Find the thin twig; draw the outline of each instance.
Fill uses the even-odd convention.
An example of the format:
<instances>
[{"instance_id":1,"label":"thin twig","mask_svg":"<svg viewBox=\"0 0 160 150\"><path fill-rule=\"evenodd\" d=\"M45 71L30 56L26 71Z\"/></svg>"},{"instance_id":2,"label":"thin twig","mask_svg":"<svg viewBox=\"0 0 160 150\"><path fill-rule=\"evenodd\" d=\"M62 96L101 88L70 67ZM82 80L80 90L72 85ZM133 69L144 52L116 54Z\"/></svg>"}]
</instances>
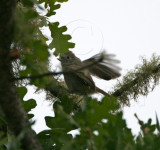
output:
<instances>
[{"instance_id":1,"label":"thin twig","mask_svg":"<svg viewBox=\"0 0 160 150\"><path fill-rule=\"evenodd\" d=\"M70 73L70 71L60 71L58 72L50 72L42 74L36 75L27 76L23 76L15 78L13 78L14 81L19 80L29 79L33 79L40 78L53 75L53 76L57 76L57 75ZM103 54L99 59L94 61L94 62L84 66L80 68L73 70L76 72L83 70L92 66L98 63L98 62L102 62L103 60Z\"/></svg>"}]
</instances>

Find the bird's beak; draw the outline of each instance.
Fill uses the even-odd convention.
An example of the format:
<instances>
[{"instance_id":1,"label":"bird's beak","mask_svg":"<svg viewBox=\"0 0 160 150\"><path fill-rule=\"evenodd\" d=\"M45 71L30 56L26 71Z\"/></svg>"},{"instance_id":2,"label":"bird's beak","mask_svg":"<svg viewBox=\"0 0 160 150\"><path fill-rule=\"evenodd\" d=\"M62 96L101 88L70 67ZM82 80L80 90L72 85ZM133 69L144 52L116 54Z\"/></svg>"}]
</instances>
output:
<instances>
[{"instance_id":1,"label":"bird's beak","mask_svg":"<svg viewBox=\"0 0 160 150\"><path fill-rule=\"evenodd\" d=\"M56 58L60 61L62 61L62 59L60 58Z\"/></svg>"}]
</instances>

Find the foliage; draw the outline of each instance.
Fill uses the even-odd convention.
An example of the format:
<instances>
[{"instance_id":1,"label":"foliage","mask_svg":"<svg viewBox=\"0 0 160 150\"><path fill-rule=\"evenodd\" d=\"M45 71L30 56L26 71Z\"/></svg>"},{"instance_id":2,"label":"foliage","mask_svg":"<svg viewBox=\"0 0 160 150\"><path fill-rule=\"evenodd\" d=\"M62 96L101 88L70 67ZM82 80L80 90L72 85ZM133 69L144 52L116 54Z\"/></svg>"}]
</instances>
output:
<instances>
[{"instance_id":1,"label":"foliage","mask_svg":"<svg viewBox=\"0 0 160 150\"><path fill-rule=\"evenodd\" d=\"M37 136L44 150L49 150L53 149L58 150L83 150L87 149L92 150L108 150L112 149L117 150L141 150L145 149L150 150L158 150L160 146L160 128L158 118L156 115L156 124L152 124L150 119L145 123L141 124L141 132L135 137L127 126L126 122L123 118L123 113L120 107L121 104L129 105L129 100L132 98L136 99L140 95L147 95L159 82L160 73L158 65L160 61L160 57L153 56L151 61L143 60L143 65L136 67L136 69L125 76L122 82L117 85L113 94L116 97L104 97L100 102L90 97L83 98L70 95L65 88L64 83L53 77L46 77L27 80L26 84L35 86L39 89L43 89L50 93L50 97L57 100L53 105L55 115L54 117L50 116L45 117L46 124L49 129L41 131ZM15 77L24 76L31 76L44 73L49 72L48 62L50 55L48 51L50 49L54 49L54 56L60 55L68 51L74 47L74 43L69 42L71 36L63 33L67 30L66 26L59 27L60 22L50 22L48 18L56 14L56 10L60 8L60 3L67 2L67 0L22 0L17 2L17 8L15 14L14 38L11 47L12 51L18 51L19 56L17 60L13 60L13 72L15 73ZM19 149L20 142L23 137L25 131L22 132L17 139L7 129L7 123L5 120L4 114L0 110L0 149ZM36 107L36 101L32 99L25 101L23 99L27 92L27 88L24 86L24 82L17 81L17 92L29 119L33 118L34 114L30 114L30 111ZM52 39L51 44L47 44L48 39L41 30L43 26L50 30ZM80 98L85 100L79 106L75 108L75 102L79 102ZM43 4L47 12L45 15L41 15L37 10L44 11ZM74 130L78 130L79 134L72 136L71 131ZM19 63L16 66L14 62Z\"/></svg>"},{"instance_id":2,"label":"foliage","mask_svg":"<svg viewBox=\"0 0 160 150\"><path fill-rule=\"evenodd\" d=\"M17 87L17 92L19 96L21 101L24 108L27 113L31 111L31 109L35 108L37 105L35 100L33 99L32 99L25 101L23 99L27 92L27 88L25 87ZM29 119L33 118L34 116L34 114L27 114Z\"/></svg>"},{"instance_id":3,"label":"foliage","mask_svg":"<svg viewBox=\"0 0 160 150\"><path fill-rule=\"evenodd\" d=\"M108 98L104 97L100 103L95 99L89 98L85 99L85 104L83 112L80 112L73 115L68 114L64 111L65 105L61 106L59 104L54 107L55 113L55 117L47 117L45 118L47 126L51 129L39 132L38 136L42 144L48 148L45 149L57 149L68 150L66 149L74 150L91 149L95 150L104 149L120 149L124 150L131 149L129 150L143 149L147 149L151 150L154 149L158 149L160 137L159 132L159 126L158 119L156 124L154 125L151 124L151 119L145 124L141 125L141 133L136 137L133 136L130 129L126 127L126 122L123 118L123 113L119 110L119 106L117 103L115 98ZM79 129L79 134L74 137L71 136L69 131ZM158 133L154 134L157 129Z\"/></svg>"},{"instance_id":4,"label":"foliage","mask_svg":"<svg viewBox=\"0 0 160 150\"><path fill-rule=\"evenodd\" d=\"M63 32L65 32L67 30L66 26L65 26L58 28L59 23L58 22L54 22L56 23L49 24L49 28L51 32L51 36L53 37L53 41L51 42L49 46L51 49L56 48L55 52L53 53L57 56L59 53L63 53L62 54L66 52L68 52L69 47L70 48L73 48L74 46L74 44L67 41L71 39L71 36L69 35L64 35Z\"/></svg>"}]
</instances>

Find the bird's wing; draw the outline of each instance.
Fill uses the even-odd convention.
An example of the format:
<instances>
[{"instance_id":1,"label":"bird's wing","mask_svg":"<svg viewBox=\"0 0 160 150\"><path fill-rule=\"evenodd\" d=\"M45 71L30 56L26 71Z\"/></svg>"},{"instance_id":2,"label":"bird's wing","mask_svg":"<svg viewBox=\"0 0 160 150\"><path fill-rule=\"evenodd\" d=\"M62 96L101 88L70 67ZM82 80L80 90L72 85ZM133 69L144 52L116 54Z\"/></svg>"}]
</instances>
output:
<instances>
[{"instance_id":1,"label":"bird's wing","mask_svg":"<svg viewBox=\"0 0 160 150\"><path fill-rule=\"evenodd\" d=\"M104 54L100 53L100 54L94 56L88 59L83 61L84 64L91 64L97 60L99 60L101 56L102 57L103 57L102 61L92 65L88 68L89 72L93 75L103 79L106 80L108 80L116 78L120 76L121 75L120 72L121 69L115 64L119 63L119 61L115 59L114 60L114 55L108 54Z\"/></svg>"}]
</instances>

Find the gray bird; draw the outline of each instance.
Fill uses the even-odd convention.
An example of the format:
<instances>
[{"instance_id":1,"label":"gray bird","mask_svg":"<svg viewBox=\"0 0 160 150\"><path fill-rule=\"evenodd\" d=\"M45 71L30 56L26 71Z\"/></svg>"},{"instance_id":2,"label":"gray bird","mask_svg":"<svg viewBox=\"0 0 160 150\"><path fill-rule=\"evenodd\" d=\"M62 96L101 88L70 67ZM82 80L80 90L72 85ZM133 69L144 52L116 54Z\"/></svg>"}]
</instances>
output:
<instances>
[{"instance_id":1,"label":"gray bird","mask_svg":"<svg viewBox=\"0 0 160 150\"><path fill-rule=\"evenodd\" d=\"M96 86L91 76L92 75L93 75L100 78L105 80L109 80L114 79L120 76L121 75L119 72L120 70L121 69L114 64L119 63L119 61L114 59L113 60L114 55L112 55L101 53L94 56L86 60L82 61L71 52L66 52L62 57L57 60L60 60L61 61L62 71L68 73L64 73L64 79L70 92L80 95L89 95L98 92L104 95L109 96L109 94L97 87ZM102 61L98 61L102 56Z\"/></svg>"}]
</instances>

